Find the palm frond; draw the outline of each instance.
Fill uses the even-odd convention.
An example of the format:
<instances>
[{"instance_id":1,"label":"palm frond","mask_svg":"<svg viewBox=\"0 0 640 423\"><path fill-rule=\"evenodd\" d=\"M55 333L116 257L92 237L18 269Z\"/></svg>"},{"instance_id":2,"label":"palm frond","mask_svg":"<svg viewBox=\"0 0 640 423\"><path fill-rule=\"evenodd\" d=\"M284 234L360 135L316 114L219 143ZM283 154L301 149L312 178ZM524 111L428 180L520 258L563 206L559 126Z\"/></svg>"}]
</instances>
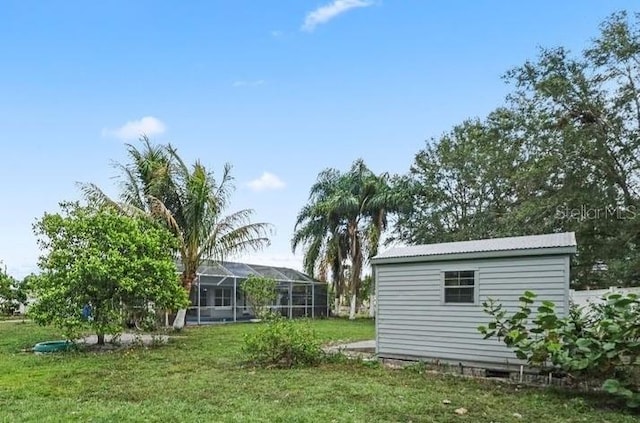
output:
<instances>
[{"instance_id":1,"label":"palm frond","mask_svg":"<svg viewBox=\"0 0 640 423\"><path fill-rule=\"evenodd\" d=\"M117 207L120 205L115 201L113 200L96 185L92 183L87 183L77 182L76 185L78 187L86 201L99 207L106 206L112 206Z\"/></svg>"},{"instance_id":2,"label":"palm frond","mask_svg":"<svg viewBox=\"0 0 640 423\"><path fill-rule=\"evenodd\" d=\"M220 218L213 221L207 229L206 237L200 242L199 256L220 260L227 256L239 253L246 249L256 251L262 249L270 244L269 236L272 232L271 225L263 222L255 223L251 223L251 217L254 211L249 209L244 209Z\"/></svg>"},{"instance_id":3,"label":"palm frond","mask_svg":"<svg viewBox=\"0 0 640 423\"><path fill-rule=\"evenodd\" d=\"M258 250L270 244L271 226L265 223L251 223L253 211L243 210L224 216L234 187L230 164L226 164L218 181L214 177L199 160L189 167L179 155L176 148L169 144L153 144L147 136L140 138L141 147L130 144L126 145L128 160L126 164L114 164L120 175L120 202L112 200L94 184L81 184L80 188L86 197L97 204L112 206L127 214L143 214L165 224L176 237L179 245L179 253L184 267L183 282L188 287L203 257L219 259L248 250Z\"/></svg>"},{"instance_id":4,"label":"palm frond","mask_svg":"<svg viewBox=\"0 0 640 423\"><path fill-rule=\"evenodd\" d=\"M178 224L172 212L166 207L162 201L155 197L150 195L148 196L150 207L150 213L161 221L166 224L169 229L176 237L182 246L185 242L184 235L182 229Z\"/></svg>"}]
</instances>

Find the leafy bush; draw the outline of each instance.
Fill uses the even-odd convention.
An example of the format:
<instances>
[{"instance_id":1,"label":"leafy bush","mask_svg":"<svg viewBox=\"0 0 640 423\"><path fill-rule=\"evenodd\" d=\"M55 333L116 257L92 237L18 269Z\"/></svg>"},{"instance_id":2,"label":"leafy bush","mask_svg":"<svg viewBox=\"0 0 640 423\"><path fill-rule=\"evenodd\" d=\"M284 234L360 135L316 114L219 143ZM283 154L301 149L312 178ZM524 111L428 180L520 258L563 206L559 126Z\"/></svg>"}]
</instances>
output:
<instances>
[{"instance_id":1,"label":"leafy bush","mask_svg":"<svg viewBox=\"0 0 640 423\"><path fill-rule=\"evenodd\" d=\"M245 335L243 349L252 363L264 367L279 367L288 368L296 366L309 366L317 364L323 358L323 353L319 340L314 332L306 321L296 321L279 317L275 317L260 325L256 333Z\"/></svg>"},{"instance_id":2,"label":"leafy bush","mask_svg":"<svg viewBox=\"0 0 640 423\"><path fill-rule=\"evenodd\" d=\"M274 279L252 275L242 282L241 286L249 303L257 318L264 319L270 317L270 311L268 307L275 302L277 295L277 283Z\"/></svg>"},{"instance_id":3,"label":"leafy bush","mask_svg":"<svg viewBox=\"0 0 640 423\"><path fill-rule=\"evenodd\" d=\"M38 263L43 273L30 280L29 285L37 300L29 309L29 314L36 323L43 325L54 325L60 328L68 339L72 339L87 328L91 328L98 338L98 344L103 344L106 334L116 335L121 332L124 319L130 309L135 307L136 312L143 315L157 309L177 309L189 303L186 293L179 284L173 256L176 240L168 230L143 217L128 217L108 208L83 207L76 203L62 203L62 213L44 215L34 226L39 244L44 251Z\"/></svg>"},{"instance_id":4,"label":"leafy bush","mask_svg":"<svg viewBox=\"0 0 640 423\"><path fill-rule=\"evenodd\" d=\"M27 303L27 283L28 277L23 281L19 281L7 274L6 269L0 260L0 314L13 315L20 309L20 306Z\"/></svg>"},{"instance_id":5,"label":"leafy bush","mask_svg":"<svg viewBox=\"0 0 640 423\"><path fill-rule=\"evenodd\" d=\"M0 269L0 314L12 315L16 311L19 306L15 300L14 279L4 273L2 269Z\"/></svg>"},{"instance_id":6,"label":"leafy bush","mask_svg":"<svg viewBox=\"0 0 640 423\"><path fill-rule=\"evenodd\" d=\"M566 372L576 379L601 380L605 391L625 399L629 407L640 407L640 299L634 294L625 295L614 293L604 296L602 303L591 304L581 309L572 307L567 317L558 317L553 302L542 301L534 318L530 320L536 295L528 290L520 299L520 310L509 316L503 306L491 300L483 304L485 311L494 318L489 324L478 328L485 338L497 337L516 353L517 357L536 367L542 367L549 371L560 370Z\"/></svg>"}]
</instances>

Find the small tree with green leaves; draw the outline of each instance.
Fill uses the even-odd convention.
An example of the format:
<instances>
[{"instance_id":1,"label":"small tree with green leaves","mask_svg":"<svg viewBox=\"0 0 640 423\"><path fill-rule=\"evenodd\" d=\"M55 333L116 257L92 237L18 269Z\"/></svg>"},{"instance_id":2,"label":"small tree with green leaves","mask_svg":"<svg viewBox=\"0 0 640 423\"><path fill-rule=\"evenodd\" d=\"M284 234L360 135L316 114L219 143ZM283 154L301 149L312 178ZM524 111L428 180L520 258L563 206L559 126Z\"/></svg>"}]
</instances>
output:
<instances>
[{"instance_id":1,"label":"small tree with green leaves","mask_svg":"<svg viewBox=\"0 0 640 423\"><path fill-rule=\"evenodd\" d=\"M134 307L138 313L152 313L159 309L179 309L189 302L185 292L180 286L173 256L175 239L170 232L144 217L128 217L112 209L97 209L80 206L76 203L63 203L61 214L47 214L35 224L34 230L45 253L40 259L39 264L42 274L29 280L30 287L37 300L30 308L29 314L37 323L45 325L52 324L62 329L68 338L76 336L81 329L90 328L98 335L98 344L104 344L105 334L116 334L120 332L129 311Z\"/></svg>"},{"instance_id":2,"label":"small tree with green leaves","mask_svg":"<svg viewBox=\"0 0 640 423\"><path fill-rule=\"evenodd\" d=\"M5 268L0 261L0 314L12 314L19 305L17 302L16 289L16 280L8 274Z\"/></svg>"},{"instance_id":3,"label":"small tree with green leaves","mask_svg":"<svg viewBox=\"0 0 640 423\"><path fill-rule=\"evenodd\" d=\"M31 295L31 290L32 282L37 276L32 273L25 277L20 281L16 281L15 298L19 306L20 305L28 306Z\"/></svg>"},{"instance_id":4,"label":"small tree with green leaves","mask_svg":"<svg viewBox=\"0 0 640 423\"><path fill-rule=\"evenodd\" d=\"M254 312L257 318L264 319L268 318L270 315L270 311L269 306L275 302L277 297L277 283L274 279L270 278L252 275L242 282L241 286L244 292L246 298Z\"/></svg>"}]
</instances>

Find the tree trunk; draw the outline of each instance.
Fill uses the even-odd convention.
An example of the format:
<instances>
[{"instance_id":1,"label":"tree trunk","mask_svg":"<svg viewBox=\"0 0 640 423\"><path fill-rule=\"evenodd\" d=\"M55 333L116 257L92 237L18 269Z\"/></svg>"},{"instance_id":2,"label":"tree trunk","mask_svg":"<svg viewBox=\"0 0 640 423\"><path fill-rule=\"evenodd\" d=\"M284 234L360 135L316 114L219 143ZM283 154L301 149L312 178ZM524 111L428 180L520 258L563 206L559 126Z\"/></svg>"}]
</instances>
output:
<instances>
[{"instance_id":1,"label":"tree trunk","mask_svg":"<svg viewBox=\"0 0 640 423\"><path fill-rule=\"evenodd\" d=\"M190 293L192 286L193 282L197 276L191 272L187 273L185 272L182 276L182 285L187 293L188 298L190 298ZM187 309L180 309L177 313L173 323L173 328L176 330L181 330L185 325L186 315Z\"/></svg>"},{"instance_id":2,"label":"tree trunk","mask_svg":"<svg viewBox=\"0 0 640 423\"><path fill-rule=\"evenodd\" d=\"M360 279L362 264L362 258L361 253L357 253L353 258L352 265L351 284L351 290L350 318L351 320L355 319L356 312L357 306L357 295L360 285Z\"/></svg>"},{"instance_id":3,"label":"tree trunk","mask_svg":"<svg viewBox=\"0 0 640 423\"><path fill-rule=\"evenodd\" d=\"M357 296L355 292L353 292L351 297L350 308L349 320L354 320L356 317L356 304Z\"/></svg>"},{"instance_id":4,"label":"tree trunk","mask_svg":"<svg viewBox=\"0 0 640 423\"><path fill-rule=\"evenodd\" d=\"M338 245L338 271L336 277L336 297L338 301L336 309L336 313L339 314L339 308L341 303L340 300L345 293L344 268L344 258L342 253L342 249Z\"/></svg>"},{"instance_id":5,"label":"tree trunk","mask_svg":"<svg viewBox=\"0 0 640 423\"><path fill-rule=\"evenodd\" d=\"M360 279L362 267L362 254L361 245L358 232L358 221L354 221L349 224L349 228L348 230L351 237L351 270L350 285L351 299L349 320L355 319L356 313L357 294L360 283Z\"/></svg>"},{"instance_id":6,"label":"tree trunk","mask_svg":"<svg viewBox=\"0 0 640 423\"><path fill-rule=\"evenodd\" d=\"M340 300L338 296L336 296L334 300L334 311L336 316L339 316Z\"/></svg>"},{"instance_id":7,"label":"tree trunk","mask_svg":"<svg viewBox=\"0 0 640 423\"><path fill-rule=\"evenodd\" d=\"M186 309L179 309L177 313L173 323L173 326L174 330L180 330L184 327L185 323L186 315Z\"/></svg>"},{"instance_id":8,"label":"tree trunk","mask_svg":"<svg viewBox=\"0 0 640 423\"><path fill-rule=\"evenodd\" d=\"M105 334L103 333L98 333L97 336L97 345L104 345L105 343Z\"/></svg>"}]
</instances>

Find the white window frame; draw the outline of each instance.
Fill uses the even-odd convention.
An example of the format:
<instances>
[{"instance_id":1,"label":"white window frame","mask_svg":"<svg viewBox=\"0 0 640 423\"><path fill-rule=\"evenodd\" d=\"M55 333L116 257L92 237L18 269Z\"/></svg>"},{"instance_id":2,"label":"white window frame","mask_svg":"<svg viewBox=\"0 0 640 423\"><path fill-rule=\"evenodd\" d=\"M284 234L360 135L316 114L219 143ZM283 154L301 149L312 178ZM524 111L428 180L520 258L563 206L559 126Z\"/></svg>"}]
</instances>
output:
<instances>
[{"instance_id":1,"label":"white window frame","mask_svg":"<svg viewBox=\"0 0 640 423\"><path fill-rule=\"evenodd\" d=\"M477 268L462 266L457 267L447 268L442 269L440 273L441 297L441 305L452 306L476 306L479 302L479 269ZM456 303L454 302L446 302L445 289L446 291L445 282L445 272L465 272L468 271L474 271L473 302Z\"/></svg>"},{"instance_id":2,"label":"white window frame","mask_svg":"<svg viewBox=\"0 0 640 423\"><path fill-rule=\"evenodd\" d=\"M233 301L233 294L234 296L233 288L229 287L216 287L214 288L213 297L213 302L212 306L216 309L232 309ZM224 301L226 297L224 295L220 296L221 299L222 297L222 304L224 304L219 306L215 304L218 297L219 299L219 294L218 296L220 290L228 290L230 291L229 300L229 304L225 305Z\"/></svg>"}]
</instances>

